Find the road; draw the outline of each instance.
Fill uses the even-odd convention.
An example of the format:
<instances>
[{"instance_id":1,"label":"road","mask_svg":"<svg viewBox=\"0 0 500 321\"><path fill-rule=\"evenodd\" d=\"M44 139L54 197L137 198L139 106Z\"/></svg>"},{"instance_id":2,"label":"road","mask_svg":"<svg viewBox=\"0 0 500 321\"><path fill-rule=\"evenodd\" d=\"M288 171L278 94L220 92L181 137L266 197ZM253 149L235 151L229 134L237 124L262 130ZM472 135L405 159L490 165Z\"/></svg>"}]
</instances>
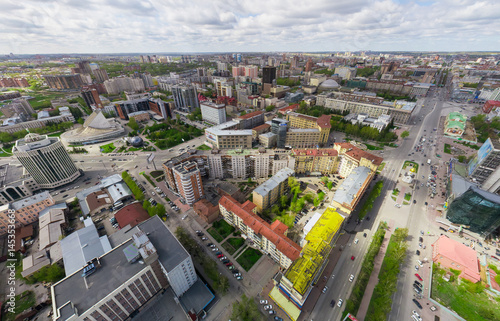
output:
<instances>
[{"instance_id":1,"label":"road","mask_svg":"<svg viewBox=\"0 0 500 321\"><path fill-rule=\"evenodd\" d=\"M311 319L334 320L340 320L344 305L351 292L354 282L349 282L349 276L353 273L356 277L361 267L362 259L370 243L372 234L381 221L387 221L391 227L407 227L409 231L409 248L407 260L402 264L397 286L397 290L393 297L392 311L387 319L393 321L410 320L412 310L419 310L412 301L414 295L413 288L416 260L426 258L431 259L431 245L440 234L437 226L428 220L426 213L427 188L419 186L424 182L422 175L426 178L430 175L430 167L426 162L429 158L434 165L440 160L434 158L439 151L429 151L433 144L425 145L425 152L415 152L414 147L418 144L420 137L425 136L428 142L430 137L440 135L433 129L438 127L439 119L443 111L447 113L458 108L450 104L445 103L448 93L448 86L443 88L435 88L424 98L419 100L415 111L409 122L409 135L398 148L386 150L384 156L386 165L379 178L384 181L384 187L380 197L376 201L369 219L356 226L355 220L358 212L354 212L350 222L345 229L354 232L337 265L327 283L329 290L321 296L311 314ZM392 190L396 187L403 163L407 160L413 160L419 164L419 169L417 178L419 189L413 190L412 204L399 208L395 207L395 203L391 198ZM424 299L419 301L425 308L419 312L424 320L431 320L434 314L428 308L430 304L426 298L429 290L428 283L430 276L430 263L426 263L418 272L424 279ZM421 231L425 231L424 243L426 250L419 248L418 241ZM340 297L344 302L342 308L329 306L332 299L337 303ZM441 320L457 320L452 315L436 312L441 316ZM420 258L414 253L418 248L421 252ZM353 244L354 239L359 239L359 244ZM350 258L353 254L356 258L353 262ZM367 238L362 237L366 231Z\"/></svg>"}]
</instances>

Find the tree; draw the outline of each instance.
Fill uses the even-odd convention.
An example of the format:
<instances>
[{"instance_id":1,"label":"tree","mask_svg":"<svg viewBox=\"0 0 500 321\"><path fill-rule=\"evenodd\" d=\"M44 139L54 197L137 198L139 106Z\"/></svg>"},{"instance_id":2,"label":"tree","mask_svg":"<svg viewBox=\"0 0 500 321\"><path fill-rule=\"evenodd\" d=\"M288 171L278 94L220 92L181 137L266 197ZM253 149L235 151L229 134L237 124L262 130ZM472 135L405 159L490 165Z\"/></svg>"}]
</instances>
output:
<instances>
[{"instance_id":1,"label":"tree","mask_svg":"<svg viewBox=\"0 0 500 321\"><path fill-rule=\"evenodd\" d=\"M404 139L409 136L409 131L403 131L400 136L403 140Z\"/></svg>"},{"instance_id":2,"label":"tree","mask_svg":"<svg viewBox=\"0 0 500 321\"><path fill-rule=\"evenodd\" d=\"M218 280L214 283L214 287L219 291L221 295L225 295L227 292L230 286L228 278L225 276L219 275Z\"/></svg>"},{"instance_id":3,"label":"tree","mask_svg":"<svg viewBox=\"0 0 500 321\"><path fill-rule=\"evenodd\" d=\"M333 182L329 181L327 184L327 186L328 190L332 190L333 186Z\"/></svg>"},{"instance_id":4,"label":"tree","mask_svg":"<svg viewBox=\"0 0 500 321\"><path fill-rule=\"evenodd\" d=\"M286 195L282 195L280 198L280 203L282 208L285 208L287 205L288 201L288 197Z\"/></svg>"},{"instance_id":5,"label":"tree","mask_svg":"<svg viewBox=\"0 0 500 321\"><path fill-rule=\"evenodd\" d=\"M240 114L240 116L246 115L246 111L244 109Z\"/></svg>"},{"instance_id":6,"label":"tree","mask_svg":"<svg viewBox=\"0 0 500 321\"><path fill-rule=\"evenodd\" d=\"M275 108L275 106L274 105L270 105L265 108L266 112L270 112L274 110Z\"/></svg>"},{"instance_id":7,"label":"tree","mask_svg":"<svg viewBox=\"0 0 500 321\"><path fill-rule=\"evenodd\" d=\"M137 131L139 128L139 126L136 121L133 117L129 119L129 121L127 125L132 129Z\"/></svg>"},{"instance_id":8,"label":"tree","mask_svg":"<svg viewBox=\"0 0 500 321\"><path fill-rule=\"evenodd\" d=\"M233 303L232 309L231 320L236 321L259 321L263 320L263 316L259 310L259 308L254 299L246 297L247 296L243 294L240 301Z\"/></svg>"}]
</instances>

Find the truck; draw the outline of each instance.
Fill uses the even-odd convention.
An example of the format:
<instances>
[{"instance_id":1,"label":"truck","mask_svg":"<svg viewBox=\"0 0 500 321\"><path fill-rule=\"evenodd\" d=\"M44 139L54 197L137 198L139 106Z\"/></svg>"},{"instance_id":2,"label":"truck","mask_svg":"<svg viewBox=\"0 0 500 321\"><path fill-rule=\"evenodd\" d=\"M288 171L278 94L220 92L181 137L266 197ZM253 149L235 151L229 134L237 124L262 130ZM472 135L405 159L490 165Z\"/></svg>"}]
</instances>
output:
<instances>
[{"instance_id":1,"label":"truck","mask_svg":"<svg viewBox=\"0 0 500 321\"><path fill-rule=\"evenodd\" d=\"M427 164L430 165L431 163L431 159L428 159Z\"/></svg>"}]
</instances>

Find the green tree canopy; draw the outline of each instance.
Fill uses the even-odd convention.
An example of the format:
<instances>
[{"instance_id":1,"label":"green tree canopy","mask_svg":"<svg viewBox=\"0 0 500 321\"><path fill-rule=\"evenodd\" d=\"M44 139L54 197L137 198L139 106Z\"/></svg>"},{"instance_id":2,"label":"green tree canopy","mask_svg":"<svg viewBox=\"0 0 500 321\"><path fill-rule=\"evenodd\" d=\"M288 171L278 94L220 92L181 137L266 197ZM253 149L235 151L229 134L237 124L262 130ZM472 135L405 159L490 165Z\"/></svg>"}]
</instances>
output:
<instances>
[{"instance_id":1,"label":"green tree canopy","mask_svg":"<svg viewBox=\"0 0 500 321\"><path fill-rule=\"evenodd\" d=\"M232 309L231 320L234 321L263 321L263 316L259 310L258 306L254 299L246 297L246 295L242 295L241 300L233 303Z\"/></svg>"}]
</instances>

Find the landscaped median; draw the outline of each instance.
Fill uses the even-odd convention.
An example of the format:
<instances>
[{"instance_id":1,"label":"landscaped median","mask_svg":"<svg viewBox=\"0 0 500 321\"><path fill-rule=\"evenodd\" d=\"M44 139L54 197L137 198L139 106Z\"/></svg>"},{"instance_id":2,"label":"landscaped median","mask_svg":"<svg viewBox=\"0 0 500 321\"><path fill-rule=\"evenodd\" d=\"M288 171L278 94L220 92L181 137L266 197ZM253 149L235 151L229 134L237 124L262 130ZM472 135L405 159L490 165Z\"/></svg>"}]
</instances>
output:
<instances>
[{"instance_id":1,"label":"landscaped median","mask_svg":"<svg viewBox=\"0 0 500 321\"><path fill-rule=\"evenodd\" d=\"M374 266L374 260L380 249L386 232L387 227L387 223L381 222L379 226L372 239L372 241L365 256L363 260L362 266L351 294L349 298L346 302L346 305L344 310L343 317L344 317L349 313L356 315L358 311L369 280Z\"/></svg>"},{"instance_id":2,"label":"landscaped median","mask_svg":"<svg viewBox=\"0 0 500 321\"><path fill-rule=\"evenodd\" d=\"M408 229L405 228L401 229L396 229L390 239L384 259L378 277L379 281L375 287L369 305L365 320L382 321L387 319L387 317L391 310L392 302L392 297L397 288L398 275L400 271L400 265L405 259L408 246L406 239L408 235Z\"/></svg>"}]
</instances>

